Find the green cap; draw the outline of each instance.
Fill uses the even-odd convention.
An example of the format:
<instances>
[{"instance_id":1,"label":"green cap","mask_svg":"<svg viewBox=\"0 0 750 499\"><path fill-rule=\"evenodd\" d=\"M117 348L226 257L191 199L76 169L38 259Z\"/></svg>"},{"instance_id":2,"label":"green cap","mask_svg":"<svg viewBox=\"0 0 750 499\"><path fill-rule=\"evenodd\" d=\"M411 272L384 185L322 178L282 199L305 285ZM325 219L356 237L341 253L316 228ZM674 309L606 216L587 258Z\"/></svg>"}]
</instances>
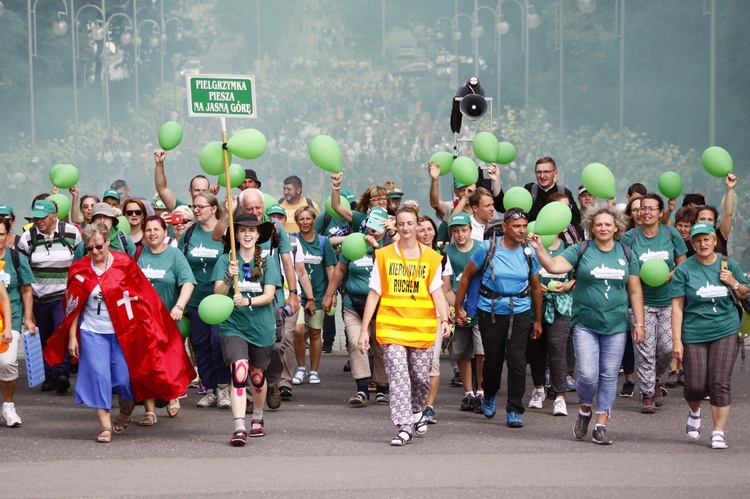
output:
<instances>
[{"instance_id":1,"label":"green cap","mask_svg":"<svg viewBox=\"0 0 750 499\"><path fill-rule=\"evenodd\" d=\"M461 183L454 179L453 186L454 184L454 189L458 189L464 187L466 187L466 185Z\"/></svg>"},{"instance_id":2,"label":"green cap","mask_svg":"<svg viewBox=\"0 0 750 499\"><path fill-rule=\"evenodd\" d=\"M158 194L156 194L153 198L151 203L151 207L157 210L166 210L167 208L165 204L163 202Z\"/></svg>"},{"instance_id":3,"label":"green cap","mask_svg":"<svg viewBox=\"0 0 750 499\"><path fill-rule=\"evenodd\" d=\"M14 212L13 208L9 205L0 205L0 215L5 216L14 214Z\"/></svg>"},{"instance_id":4,"label":"green cap","mask_svg":"<svg viewBox=\"0 0 750 499\"><path fill-rule=\"evenodd\" d=\"M350 204L356 202L356 197L350 190L346 189L342 189L340 192L341 195L345 197Z\"/></svg>"},{"instance_id":5,"label":"green cap","mask_svg":"<svg viewBox=\"0 0 750 499\"><path fill-rule=\"evenodd\" d=\"M712 224L705 222L698 222L692 226L690 233L691 238L697 235L704 234L715 234L715 229Z\"/></svg>"},{"instance_id":6,"label":"green cap","mask_svg":"<svg viewBox=\"0 0 750 499\"><path fill-rule=\"evenodd\" d=\"M448 227L458 226L471 225L471 221L470 216L466 213L456 213L450 217L449 224L448 222Z\"/></svg>"},{"instance_id":7,"label":"green cap","mask_svg":"<svg viewBox=\"0 0 750 499\"><path fill-rule=\"evenodd\" d=\"M119 201L121 200L120 195L118 191L114 189L107 189L104 193L102 199L105 199L109 197L113 198Z\"/></svg>"},{"instance_id":8,"label":"green cap","mask_svg":"<svg viewBox=\"0 0 750 499\"><path fill-rule=\"evenodd\" d=\"M398 188L397 187L392 190L388 190L388 196L391 198L402 198L404 194L404 192Z\"/></svg>"},{"instance_id":9,"label":"green cap","mask_svg":"<svg viewBox=\"0 0 750 499\"><path fill-rule=\"evenodd\" d=\"M30 216L33 218L43 218L52 213L57 213L57 209L55 205L52 201L44 200L38 200L34 205Z\"/></svg>"},{"instance_id":10,"label":"green cap","mask_svg":"<svg viewBox=\"0 0 750 499\"><path fill-rule=\"evenodd\" d=\"M272 205L267 208L265 213L269 216L273 214L281 215L286 216L286 210L278 204L274 204L276 205Z\"/></svg>"}]
</instances>

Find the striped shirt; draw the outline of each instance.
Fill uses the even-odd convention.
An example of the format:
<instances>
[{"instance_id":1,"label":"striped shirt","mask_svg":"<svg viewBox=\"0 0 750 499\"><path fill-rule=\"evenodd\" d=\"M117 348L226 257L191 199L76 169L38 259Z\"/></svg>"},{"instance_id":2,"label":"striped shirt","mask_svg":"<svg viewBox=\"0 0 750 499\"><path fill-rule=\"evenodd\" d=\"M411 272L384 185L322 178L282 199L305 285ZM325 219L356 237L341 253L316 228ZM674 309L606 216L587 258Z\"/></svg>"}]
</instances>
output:
<instances>
[{"instance_id":1,"label":"striped shirt","mask_svg":"<svg viewBox=\"0 0 750 499\"><path fill-rule=\"evenodd\" d=\"M29 257L29 262L36 282L31 284L34 300L38 302L48 302L60 299L65 295L69 268L74 258L74 248L81 243L81 234L75 225L58 221L55 231L49 236L41 233L34 227L24 232L18 244L18 249ZM36 245L32 241L32 230L36 236ZM64 223L64 234L59 233ZM67 244L63 242L62 237L66 240ZM32 252L29 248L35 248Z\"/></svg>"}]
</instances>

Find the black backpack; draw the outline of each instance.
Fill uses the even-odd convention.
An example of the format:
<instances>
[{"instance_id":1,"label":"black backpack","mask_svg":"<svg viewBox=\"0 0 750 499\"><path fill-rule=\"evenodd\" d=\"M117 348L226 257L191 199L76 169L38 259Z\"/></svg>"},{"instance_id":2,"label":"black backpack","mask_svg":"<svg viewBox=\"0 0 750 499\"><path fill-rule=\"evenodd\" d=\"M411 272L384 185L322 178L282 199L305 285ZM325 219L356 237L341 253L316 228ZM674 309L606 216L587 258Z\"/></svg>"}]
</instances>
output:
<instances>
[{"instance_id":1,"label":"black backpack","mask_svg":"<svg viewBox=\"0 0 750 499\"><path fill-rule=\"evenodd\" d=\"M44 236L40 234L36 226L32 226L29 230L30 236L29 246L27 256L31 261L31 256L38 246L46 243ZM64 246L68 248L72 255L75 253L72 245L65 236L66 222L59 222L59 225L56 231L56 237Z\"/></svg>"}]
</instances>

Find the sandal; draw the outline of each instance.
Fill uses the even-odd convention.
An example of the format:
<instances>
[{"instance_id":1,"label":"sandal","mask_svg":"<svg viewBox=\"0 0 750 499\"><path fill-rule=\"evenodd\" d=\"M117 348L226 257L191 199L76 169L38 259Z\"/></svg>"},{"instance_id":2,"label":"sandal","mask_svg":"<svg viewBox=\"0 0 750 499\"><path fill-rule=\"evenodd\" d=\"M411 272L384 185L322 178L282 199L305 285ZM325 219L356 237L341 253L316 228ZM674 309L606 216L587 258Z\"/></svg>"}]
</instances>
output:
<instances>
[{"instance_id":1,"label":"sandal","mask_svg":"<svg viewBox=\"0 0 750 499\"><path fill-rule=\"evenodd\" d=\"M713 433L711 439L711 449L725 449L729 447L723 434Z\"/></svg>"},{"instance_id":2,"label":"sandal","mask_svg":"<svg viewBox=\"0 0 750 499\"><path fill-rule=\"evenodd\" d=\"M688 419L686 425L686 433L690 439L699 439L701 432L701 416L693 416L689 411ZM697 426L694 424L692 424L697 420Z\"/></svg>"},{"instance_id":3,"label":"sandal","mask_svg":"<svg viewBox=\"0 0 750 499\"><path fill-rule=\"evenodd\" d=\"M145 412L144 416L139 422L138 420L138 425L143 426L152 426L156 424L158 420L154 412Z\"/></svg>"},{"instance_id":4,"label":"sandal","mask_svg":"<svg viewBox=\"0 0 750 499\"><path fill-rule=\"evenodd\" d=\"M101 427L95 441L101 443L110 443L112 438L112 427Z\"/></svg>"},{"instance_id":5,"label":"sandal","mask_svg":"<svg viewBox=\"0 0 750 499\"><path fill-rule=\"evenodd\" d=\"M405 430L400 430L397 435L397 436L393 438L390 442L391 446L403 446L409 444L412 440L412 434Z\"/></svg>"},{"instance_id":6,"label":"sandal","mask_svg":"<svg viewBox=\"0 0 750 499\"><path fill-rule=\"evenodd\" d=\"M180 414L179 413L181 408L179 400L175 399L171 401L167 407L167 413L170 418L173 418Z\"/></svg>"},{"instance_id":7,"label":"sandal","mask_svg":"<svg viewBox=\"0 0 750 499\"><path fill-rule=\"evenodd\" d=\"M243 446L246 444L247 434L246 429L237 429L233 434L230 440L230 444L233 446Z\"/></svg>"},{"instance_id":8,"label":"sandal","mask_svg":"<svg viewBox=\"0 0 750 499\"><path fill-rule=\"evenodd\" d=\"M130 410L125 411L121 409L120 412L116 418L113 423L113 429L115 433L120 433L124 432L132 421L131 414L132 416L133 407L131 407Z\"/></svg>"}]
</instances>

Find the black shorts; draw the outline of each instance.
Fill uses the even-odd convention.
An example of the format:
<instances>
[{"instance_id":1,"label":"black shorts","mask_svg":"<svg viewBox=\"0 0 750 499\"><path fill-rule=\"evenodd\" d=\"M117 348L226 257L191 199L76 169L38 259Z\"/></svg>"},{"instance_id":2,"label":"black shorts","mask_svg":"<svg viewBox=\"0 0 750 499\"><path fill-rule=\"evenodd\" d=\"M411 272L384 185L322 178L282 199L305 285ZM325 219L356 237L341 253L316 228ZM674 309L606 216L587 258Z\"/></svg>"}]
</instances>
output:
<instances>
[{"instance_id":1,"label":"black shorts","mask_svg":"<svg viewBox=\"0 0 750 499\"><path fill-rule=\"evenodd\" d=\"M273 346L265 347L259 347L250 343L239 337L233 336L229 336L221 338L221 344L223 357L227 366L239 360L247 359L251 367L258 369L262 369L267 368L270 362Z\"/></svg>"}]
</instances>

